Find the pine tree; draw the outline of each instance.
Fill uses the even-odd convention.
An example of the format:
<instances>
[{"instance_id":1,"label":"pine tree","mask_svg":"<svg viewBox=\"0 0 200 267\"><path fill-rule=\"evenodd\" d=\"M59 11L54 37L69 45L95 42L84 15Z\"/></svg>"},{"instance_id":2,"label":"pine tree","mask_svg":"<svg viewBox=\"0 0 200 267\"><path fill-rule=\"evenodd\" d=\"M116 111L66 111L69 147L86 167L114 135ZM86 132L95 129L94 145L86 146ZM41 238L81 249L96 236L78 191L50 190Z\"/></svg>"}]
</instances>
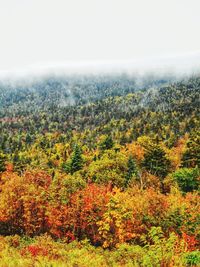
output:
<instances>
[{"instance_id":1,"label":"pine tree","mask_svg":"<svg viewBox=\"0 0 200 267\"><path fill-rule=\"evenodd\" d=\"M25 139L26 144L30 144L29 145L32 143L32 139L30 134L28 133L26 136L26 141Z\"/></svg>"},{"instance_id":2,"label":"pine tree","mask_svg":"<svg viewBox=\"0 0 200 267\"><path fill-rule=\"evenodd\" d=\"M137 177L138 173L138 171L136 163L132 156L130 156L128 160L128 170L127 174L125 178L125 187L127 187L134 176Z\"/></svg>"},{"instance_id":3,"label":"pine tree","mask_svg":"<svg viewBox=\"0 0 200 267\"><path fill-rule=\"evenodd\" d=\"M182 163L182 167L186 167L191 168L198 166L196 167L200 168L200 132L196 132L198 133L193 134L189 140L187 144L187 147L185 153L183 154Z\"/></svg>"},{"instance_id":4,"label":"pine tree","mask_svg":"<svg viewBox=\"0 0 200 267\"><path fill-rule=\"evenodd\" d=\"M6 166L6 158L5 153L4 155L1 151L0 154L0 172L1 172L5 171L6 167L5 164Z\"/></svg>"},{"instance_id":5,"label":"pine tree","mask_svg":"<svg viewBox=\"0 0 200 267\"><path fill-rule=\"evenodd\" d=\"M111 149L113 147L114 143L111 135L107 136L106 136L104 140L100 143L100 149L103 150Z\"/></svg>"},{"instance_id":6,"label":"pine tree","mask_svg":"<svg viewBox=\"0 0 200 267\"><path fill-rule=\"evenodd\" d=\"M125 134L123 134L120 139L120 145L126 145L124 144L128 143L128 139Z\"/></svg>"},{"instance_id":7,"label":"pine tree","mask_svg":"<svg viewBox=\"0 0 200 267\"><path fill-rule=\"evenodd\" d=\"M198 190L200 186L199 175L200 175L200 171L197 167L195 168L182 168L178 169L174 174L173 172L173 177L175 181L176 181L178 185L181 190L182 191L188 193L186 192L191 192L195 190Z\"/></svg>"},{"instance_id":8,"label":"pine tree","mask_svg":"<svg viewBox=\"0 0 200 267\"><path fill-rule=\"evenodd\" d=\"M81 148L76 144L74 147L74 148L70 164L70 173L72 174L77 171L81 169L83 165L83 161Z\"/></svg>"},{"instance_id":9,"label":"pine tree","mask_svg":"<svg viewBox=\"0 0 200 267\"><path fill-rule=\"evenodd\" d=\"M142 166L148 171L152 174L157 176L160 178L161 182L165 178L168 173L170 169L170 162L166 155L165 151L158 145L152 144L154 145L151 145L146 153L145 152L143 163L142 161Z\"/></svg>"},{"instance_id":10,"label":"pine tree","mask_svg":"<svg viewBox=\"0 0 200 267\"><path fill-rule=\"evenodd\" d=\"M13 155L13 159L12 162L14 166L14 171L20 174L23 173L26 168L27 165L30 164L30 160L27 159L23 157L20 157L18 153L17 152Z\"/></svg>"}]
</instances>

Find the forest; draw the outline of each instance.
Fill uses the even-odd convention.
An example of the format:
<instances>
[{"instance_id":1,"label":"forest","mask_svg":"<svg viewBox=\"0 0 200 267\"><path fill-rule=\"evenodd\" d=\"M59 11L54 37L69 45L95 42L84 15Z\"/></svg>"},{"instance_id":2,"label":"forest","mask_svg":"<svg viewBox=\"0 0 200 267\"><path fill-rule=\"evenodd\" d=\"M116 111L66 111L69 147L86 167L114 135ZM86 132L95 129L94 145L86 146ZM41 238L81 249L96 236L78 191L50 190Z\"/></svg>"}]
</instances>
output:
<instances>
[{"instance_id":1,"label":"forest","mask_svg":"<svg viewBox=\"0 0 200 267\"><path fill-rule=\"evenodd\" d=\"M200 266L200 76L196 75L182 79L170 75L156 76L151 74L142 76L124 74L114 75L87 75L51 76L28 80L12 81L4 79L0 83L0 266L52 266L71 266L75 267L100 266L167 267Z\"/></svg>"}]
</instances>

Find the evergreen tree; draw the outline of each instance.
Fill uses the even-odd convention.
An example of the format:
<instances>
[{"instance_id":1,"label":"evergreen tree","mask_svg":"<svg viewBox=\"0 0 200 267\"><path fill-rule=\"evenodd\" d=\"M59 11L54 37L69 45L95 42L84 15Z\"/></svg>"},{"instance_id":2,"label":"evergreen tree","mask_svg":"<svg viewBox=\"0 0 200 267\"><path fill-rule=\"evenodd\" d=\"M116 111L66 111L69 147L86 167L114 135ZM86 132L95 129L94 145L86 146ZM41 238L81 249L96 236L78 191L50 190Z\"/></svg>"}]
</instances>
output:
<instances>
[{"instance_id":1,"label":"evergreen tree","mask_svg":"<svg viewBox=\"0 0 200 267\"><path fill-rule=\"evenodd\" d=\"M138 171L136 163L132 156L130 156L128 160L128 170L127 174L125 178L125 187L127 187L134 176L137 177L138 173Z\"/></svg>"},{"instance_id":2,"label":"evergreen tree","mask_svg":"<svg viewBox=\"0 0 200 267\"><path fill-rule=\"evenodd\" d=\"M81 148L76 144L74 147L74 148L70 164L70 170L71 174L72 174L77 171L81 169L83 165L83 161Z\"/></svg>"},{"instance_id":3,"label":"evergreen tree","mask_svg":"<svg viewBox=\"0 0 200 267\"><path fill-rule=\"evenodd\" d=\"M198 190L200 185L199 177L200 173L200 171L197 167L195 168L181 168L174 173L173 176L174 180L176 181L178 185L181 190L182 191L188 193L186 192L191 192L195 190Z\"/></svg>"},{"instance_id":4,"label":"evergreen tree","mask_svg":"<svg viewBox=\"0 0 200 267\"><path fill-rule=\"evenodd\" d=\"M123 134L120 139L120 145L126 145L124 144L128 143L128 139L125 134Z\"/></svg>"},{"instance_id":5,"label":"evergreen tree","mask_svg":"<svg viewBox=\"0 0 200 267\"><path fill-rule=\"evenodd\" d=\"M197 166L198 167L200 168L200 132L197 132L192 135L187 144L187 147L185 153L183 154L182 163L182 167L192 168Z\"/></svg>"},{"instance_id":6,"label":"evergreen tree","mask_svg":"<svg viewBox=\"0 0 200 267\"><path fill-rule=\"evenodd\" d=\"M146 170L150 172L150 173L159 177L161 182L162 182L165 177L168 173L170 169L170 162L168 158L167 159L165 151L158 145L155 144L151 145L147 151L144 156L144 161L143 159L142 165Z\"/></svg>"},{"instance_id":7,"label":"evergreen tree","mask_svg":"<svg viewBox=\"0 0 200 267\"><path fill-rule=\"evenodd\" d=\"M13 155L13 161L12 159L14 167L14 171L20 174L23 173L26 168L29 163L30 165L30 159L27 159L23 157L20 157L17 152Z\"/></svg>"},{"instance_id":8,"label":"evergreen tree","mask_svg":"<svg viewBox=\"0 0 200 267\"><path fill-rule=\"evenodd\" d=\"M111 135L107 136L106 137L100 144L100 149L103 150L111 149L113 147L114 143Z\"/></svg>"},{"instance_id":9,"label":"evergreen tree","mask_svg":"<svg viewBox=\"0 0 200 267\"><path fill-rule=\"evenodd\" d=\"M32 143L32 139L30 134L28 133L26 136L26 141L25 139L26 144L30 144L29 145Z\"/></svg>"},{"instance_id":10,"label":"evergreen tree","mask_svg":"<svg viewBox=\"0 0 200 267\"><path fill-rule=\"evenodd\" d=\"M5 171L6 167L5 168L6 162L6 158L5 153L4 155L1 151L0 154L0 172L1 172Z\"/></svg>"}]
</instances>

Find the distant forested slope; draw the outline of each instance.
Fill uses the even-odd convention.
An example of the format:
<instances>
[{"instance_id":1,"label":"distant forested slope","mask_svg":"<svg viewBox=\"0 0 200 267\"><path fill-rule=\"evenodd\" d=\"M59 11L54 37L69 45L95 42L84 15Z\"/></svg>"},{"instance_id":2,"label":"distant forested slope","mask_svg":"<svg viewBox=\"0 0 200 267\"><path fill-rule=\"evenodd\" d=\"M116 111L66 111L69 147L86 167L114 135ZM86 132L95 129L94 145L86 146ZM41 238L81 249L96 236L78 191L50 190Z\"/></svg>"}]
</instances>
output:
<instances>
[{"instance_id":1,"label":"distant forested slope","mask_svg":"<svg viewBox=\"0 0 200 267\"><path fill-rule=\"evenodd\" d=\"M126 75L119 76L100 76L57 78L46 78L29 84L23 83L19 84L5 83L0 83L0 128L1 134L0 139L1 149L6 152L13 152L20 144L24 140L29 139L32 143L38 134L44 134L48 132L57 132L65 134L68 140L74 131L95 130L97 136L101 134L112 134L119 141L129 129L131 132L131 139L136 140L139 135L149 135L160 140L168 142L169 146L174 144L178 138L198 128L199 128L200 84L200 78L196 77L183 81L177 82L173 82L168 78L163 78L147 77L140 80L135 77L130 77ZM116 135L117 130L120 134ZM90 142L88 139L84 142Z\"/></svg>"}]
</instances>

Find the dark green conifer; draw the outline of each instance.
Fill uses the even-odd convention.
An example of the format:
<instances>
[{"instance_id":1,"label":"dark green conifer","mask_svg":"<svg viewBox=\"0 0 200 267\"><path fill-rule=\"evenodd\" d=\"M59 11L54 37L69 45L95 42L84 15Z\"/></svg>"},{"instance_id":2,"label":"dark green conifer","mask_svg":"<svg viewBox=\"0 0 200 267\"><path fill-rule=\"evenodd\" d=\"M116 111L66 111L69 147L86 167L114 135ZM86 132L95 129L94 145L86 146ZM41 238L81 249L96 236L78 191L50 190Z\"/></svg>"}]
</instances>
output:
<instances>
[{"instance_id":1,"label":"dark green conifer","mask_svg":"<svg viewBox=\"0 0 200 267\"><path fill-rule=\"evenodd\" d=\"M100 143L100 149L103 150L111 149L113 147L114 143L111 135L107 136L106 136L104 140Z\"/></svg>"},{"instance_id":2,"label":"dark green conifer","mask_svg":"<svg viewBox=\"0 0 200 267\"><path fill-rule=\"evenodd\" d=\"M196 132L198 133L194 133L188 141L187 143L187 147L185 153L183 154L182 161L182 167L193 168L197 166L199 169L200 167L200 132Z\"/></svg>"},{"instance_id":3,"label":"dark green conifer","mask_svg":"<svg viewBox=\"0 0 200 267\"><path fill-rule=\"evenodd\" d=\"M73 153L71 159L70 166L70 170L71 174L72 174L77 171L81 169L83 165L83 161L81 148L76 144L74 147Z\"/></svg>"},{"instance_id":4,"label":"dark green conifer","mask_svg":"<svg viewBox=\"0 0 200 267\"><path fill-rule=\"evenodd\" d=\"M127 187L132 179L133 177L137 177L138 173L138 169L135 161L133 157L131 156L129 156L128 163L128 170L127 174L125 178L125 187Z\"/></svg>"},{"instance_id":5,"label":"dark green conifer","mask_svg":"<svg viewBox=\"0 0 200 267\"><path fill-rule=\"evenodd\" d=\"M166 156L166 154L164 150L158 145L154 144L155 145L151 145L146 153L145 152L143 163L142 161L142 166L148 171L152 174L157 176L162 180L165 178L168 173L170 169L170 161Z\"/></svg>"},{"instance_id":6,"label":"dark green conifer","mask_svg":"<svg viewBox=\"0 0 200 267\"><path fill-rule=\"evenodd\" d=\"M5 171L6 167L5 164L6 166L6 157L4 153L0 152L0 172L1 172Z\"/></svg>"}]
</instances>

